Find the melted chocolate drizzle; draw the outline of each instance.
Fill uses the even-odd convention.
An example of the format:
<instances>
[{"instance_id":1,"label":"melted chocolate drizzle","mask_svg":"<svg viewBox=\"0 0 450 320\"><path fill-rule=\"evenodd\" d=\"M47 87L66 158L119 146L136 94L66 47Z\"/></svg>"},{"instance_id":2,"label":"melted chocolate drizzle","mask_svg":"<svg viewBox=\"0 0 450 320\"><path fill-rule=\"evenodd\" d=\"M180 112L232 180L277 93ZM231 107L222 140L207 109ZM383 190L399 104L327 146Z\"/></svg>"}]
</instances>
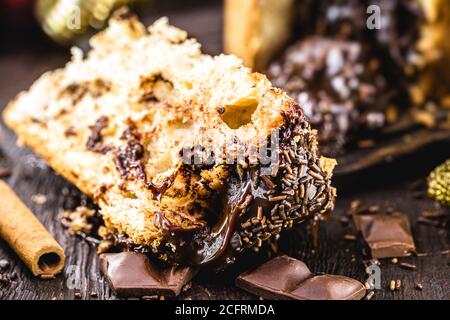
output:
<instances>
[{"instance_id":1,"label":"melted chocolate drizzle","mask_svg":"<svg viewBox=\"0 0 450 320\"><path fill-rule=\"evenodd\" d=\"M175 230L166 224L166 231L169 231L172 243L177 243L176 260L181 261L190 265L203 265L216 263L220 260L231 255L232 249L229 244L234 234L236 234L236 227L241 219L249 202L249 197L257 201L258 205L264 204L265 208L271 205L265 193L266 189L261 185L256 185L254 177L255 171L253 173L247 172L246 176L242 180L235 176L229 180L227 191L223 199L221 212L213 227L207 227L195 230L194 232L187 232L181 229ZM165 220L158 218L159 222Z\"/></svg>"},{"instance_id":2,"label":"melted chocolate drizzle","mask_svg":"<svg viewBox=\"0 0 450 320\"><path fill-rule=\"evenodd\" d=\"M147 189L151 190L154 199L160 201L162 197L169 188L173 185L175 177L175 175L174 175L172 176L171 176L165 180L160 184L155 184L151 182L147 183L146 186Z\"/></svg>"},{"instance_id":3,"label":"melted chocolate drizzle","mask_svg":"<svg viewBox=\"0 0 450 320\"><path fill-rule=\"evenodd\" d=\"M144 155L144 146L138 141L134 139L128 141L126 145L119 148L116 151L115 163L118 170L123 179L130 179L135 178L139 180L146 181L146 176L144 166L142 159Z\"/></svg>"}]
</instances>

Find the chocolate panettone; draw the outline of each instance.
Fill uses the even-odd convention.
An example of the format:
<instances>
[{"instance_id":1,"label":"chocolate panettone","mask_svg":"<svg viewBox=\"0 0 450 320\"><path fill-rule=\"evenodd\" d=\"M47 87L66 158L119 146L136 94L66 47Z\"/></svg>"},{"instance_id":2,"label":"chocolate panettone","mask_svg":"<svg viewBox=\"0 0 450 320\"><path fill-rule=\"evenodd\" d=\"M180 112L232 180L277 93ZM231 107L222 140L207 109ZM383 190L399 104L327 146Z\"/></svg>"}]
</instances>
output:
<instances>
[{"instance_id":1,"label":"chocolate panettone","mask_svg":"<svg viewBox=\"0 0 450 320\"><path fill-rule=\"evenodd\" d=\"M329 185L335 160L320 157L315 133L305 118L302 107L281 90L274 88L264 75L250 72L236 57L224 55L213 57L202 54L196 40L187 38L186 32L169 25L165 17L157 21L147 29L126 11L120 11L112 19L108 28L91 39L92 49L85 58L80 50L73 48L73 58L64 68L46 73L37 80L28 91L22 93L10 103L4 114L5 122L18 134L20 142L30 147L45 159L52 167L98 203L107 231L104 236L115 238L116 243L138 252L152 252L162 259L194 265L233 261L234 254L248 248L258 251L266 240L278 238L280 232L307 218L327 213L334 205L335 190Z\"/></svg>"}]
</instances>

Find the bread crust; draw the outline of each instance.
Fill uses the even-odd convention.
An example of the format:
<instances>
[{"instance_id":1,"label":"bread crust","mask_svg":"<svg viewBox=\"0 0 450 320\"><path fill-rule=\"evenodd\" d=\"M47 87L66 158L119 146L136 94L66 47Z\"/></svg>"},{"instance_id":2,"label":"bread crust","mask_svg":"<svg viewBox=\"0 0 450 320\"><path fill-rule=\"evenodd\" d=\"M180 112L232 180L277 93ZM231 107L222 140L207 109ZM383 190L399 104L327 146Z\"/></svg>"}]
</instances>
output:
<instances>
[{"instance_id":1,"label":"bread crust","mask_svg":"<svg viewBox=\"0 0 450 320\"><path fill-rule=\"evenodd\" d=\"M234 54L243 59L245 65L257 71L264 70L266 66L277 52L283 47L290 36L290 31L293 15L292 7L295 1L291 0L250 0L246 1L234 0L225 0L224 27L224 47L226 53Z\"/></svg>"}]
</instances>

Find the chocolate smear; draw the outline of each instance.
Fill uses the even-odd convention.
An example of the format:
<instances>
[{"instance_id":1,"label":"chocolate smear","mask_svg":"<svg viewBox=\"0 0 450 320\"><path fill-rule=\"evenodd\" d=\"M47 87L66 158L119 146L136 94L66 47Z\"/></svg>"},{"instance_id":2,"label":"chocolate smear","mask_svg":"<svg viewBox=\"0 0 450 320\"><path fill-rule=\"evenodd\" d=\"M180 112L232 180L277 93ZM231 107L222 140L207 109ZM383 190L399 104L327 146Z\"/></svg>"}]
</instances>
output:
<instances>
[{"instance_id":1,"label":"chocolate smear","mask_svg":"<svg viewBox=\"0 0 450 320\"><path fill-rule=\"evenodd\" d=\"M199 230L195 230L195 234L183 232L179 233L173 231L174 237L174 241L179 243L177 261L186 261L191 265L201 265L213 263L220 259L226 259L228 250L233 249L228 246L233 235L239 217L245 209L246 200L253 195L252 184L250 178L244 182L236 180L229 184L229 188L223 200L223 208L221 213L216 222L212 227L206 227Z\"/></svg>"},{"instance_id":2,"label":"chocolate smear","mask_svg":"<svg viewBox=\"0 0 450 320\"><path fill-rule=\"evenodd\" d=\"M133 252L122 252L120 253L109 253L100 255L100 266L102 271L112 288L118 296L135 297L139 297L157 295L162 295L168 297L175 297L179 295L184 285L189 282L196 273L196 269L189 267L180 267L172 266L164 269L152 263L146 255Z\"/></svg>"},{"instance_id":3,"label":"chocolate smear","mask_svg":"<svg viewBox=\"0 0 450 320\"><path fill-rule=\"evenodd\" d=\"M130 119L127 120L128 127L123 132L120 138L122 140L126 140L126 144L120 147L115 150L115 165L120 174L123 179L129 179L127 180L135 179L140 180L145 182L146 178L145 167L142 160L144 157L145 151L143 146L140 141L141 135L137 128L136 124Z\"/></svg>"},{"instance_id":4,"label":"chocolate smear","mask_svg":"<svg viewBox=\"0 0 450 320\"><path fill-rule=\"evenodd\" d=\"M252 271L240 275L236 280L236 285L241 288L249 292L267 299L275 299L280 300L284 299L305 300L360 300L365 296L366 290L364 285L357 280L343 276L324 274L317 275L312 273L306 265L301 261L284 255L275 258L263 264Z\"/></svg>"},{"instance_id":5,"label":"chocolate smear","mask_svg":"<svg viewBox=\"0 0 450 320\"><path fill-rule=\"evenodd\" d=\"M144 181L146 180L146 177L144 165L142 159L144 155L144 146L138 141L134 139L128 141L126 145L121 147L116 151L115 160L116 167L120 174L123 179L136 179Z\"/></svg>"},{"instance_id":6,"label":"chocolate smear","mask_svg":"<svg viewBox=\"0 0 450 320\"><path fill-rule=\"evenodd\" d=\"M108 126L108 117L104 116L101 116L101 117L97 119L94 125L90 127L91 131L91 133L86 143L86 148L91 151L104 154L111 150L111 147L103 144L103 137L101 132L104 129Z\"/></svg>"}]
</instances>

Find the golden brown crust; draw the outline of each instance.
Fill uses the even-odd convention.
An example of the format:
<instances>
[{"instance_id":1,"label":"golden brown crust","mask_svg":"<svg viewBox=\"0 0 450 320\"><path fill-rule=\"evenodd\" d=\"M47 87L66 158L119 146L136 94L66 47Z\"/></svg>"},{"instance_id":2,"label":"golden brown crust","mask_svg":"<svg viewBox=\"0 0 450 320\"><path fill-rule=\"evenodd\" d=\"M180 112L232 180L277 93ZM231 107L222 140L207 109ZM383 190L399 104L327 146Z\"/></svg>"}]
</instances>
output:
<instances>
[{"instance_id":1,"label":"golden brown crust","mask_svg":"<svg viewBox=\"0 0 450 320\"><path fill-rule=\"evenodd\" d=\"M270 60L285 44L289 37L293 14L293 0L250 0L246 1L234 0L225 0L224 35L224 47L226 53L235 54L243 59L245 65L258 71L263 70Z\"/></svg>"},{"instance_id":2,"label":"golden brown crust","mask_svg":"<svg viewBox=\"0 0 450 320\"><path fill-rule=\"evenodd\" d=\"M232 53L242 58L246 66L253 68L255 64L256 37L259 29L260 8L257 0L242 1L236 0L225 0L224 23L224 48L226 53Z\"/></svg>"},{"instance_id":3,"label":"golden brown crust","mask_svg":"<svg viewBox=\"0 0 450 320\"><path fill-rule=\"evenodd\" d=\"M421 35L418 47L423 57L423 69L417 85L420 89L422 93L422 97L428 96L436 99L446 108L450 107L450 92L449 88L450 82L450 73L447 68L450 64L450 43L448 40L448 32L450 29L450 2L443 0L417 0L425 13L426 21L421 31Z\"/></svg>"}]
</instances>

